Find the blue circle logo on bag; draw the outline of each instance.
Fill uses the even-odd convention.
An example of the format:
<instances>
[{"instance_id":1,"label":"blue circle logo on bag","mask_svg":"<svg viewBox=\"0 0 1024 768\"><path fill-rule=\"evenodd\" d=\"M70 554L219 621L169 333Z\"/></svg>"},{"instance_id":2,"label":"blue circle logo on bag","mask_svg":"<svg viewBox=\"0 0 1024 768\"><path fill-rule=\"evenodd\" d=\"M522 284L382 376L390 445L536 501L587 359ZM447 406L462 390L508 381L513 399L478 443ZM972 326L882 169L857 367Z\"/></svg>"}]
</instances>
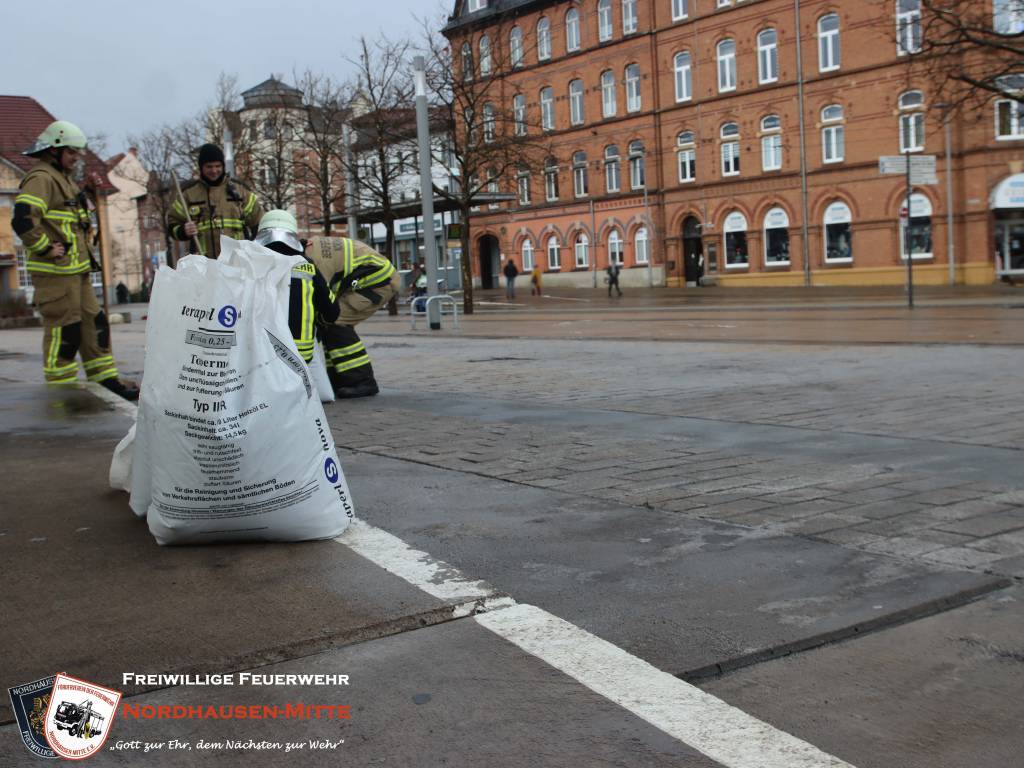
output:
<instances>
[{"instance_id":1,"label":"blue circle logo on bag","mask_svg":"<svg viewBox=\"0 0 1024 768\"><path fill-rule=\"evenodd\" d=\"M337 464L333 458L327 458L324 467L326 477L331 484L335 483L339 478L339 470Z\"/></svg>"},{"instance_id":2,"label":"blue circle logo on bag","mask_svg":"<svg viewBox=\"0 0 1024 768\"><path fill-rule=\"evenodd\" d=\"M235 307L231 305L226 305L221 308L218 314L218 319L221 325L227 328L233 327L237 321L239 313Z\"/></svg>"}]
</instances>

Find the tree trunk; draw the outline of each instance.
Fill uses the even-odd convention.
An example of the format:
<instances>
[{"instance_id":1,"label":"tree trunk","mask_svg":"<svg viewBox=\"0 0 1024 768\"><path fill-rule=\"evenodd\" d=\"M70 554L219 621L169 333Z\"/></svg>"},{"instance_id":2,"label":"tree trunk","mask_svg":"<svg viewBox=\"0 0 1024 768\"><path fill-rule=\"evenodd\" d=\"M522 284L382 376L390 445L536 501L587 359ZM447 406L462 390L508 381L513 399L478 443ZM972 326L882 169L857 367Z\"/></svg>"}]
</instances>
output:
<instances>
[{"instance_id":1,"label":"tree trunk","mask_svg":"<svg viewBox=\"0 0 1024 768\"><path fill-rule=\"evenodd\" d=\"M474 306L472 268L472 255L470 251L470 236L468 223L469 219L468 205L460 211L462 221L460 245L462 250L461 269L463 288L463 311L466 316L474 313Z\"/></svg>"}]
</instances>

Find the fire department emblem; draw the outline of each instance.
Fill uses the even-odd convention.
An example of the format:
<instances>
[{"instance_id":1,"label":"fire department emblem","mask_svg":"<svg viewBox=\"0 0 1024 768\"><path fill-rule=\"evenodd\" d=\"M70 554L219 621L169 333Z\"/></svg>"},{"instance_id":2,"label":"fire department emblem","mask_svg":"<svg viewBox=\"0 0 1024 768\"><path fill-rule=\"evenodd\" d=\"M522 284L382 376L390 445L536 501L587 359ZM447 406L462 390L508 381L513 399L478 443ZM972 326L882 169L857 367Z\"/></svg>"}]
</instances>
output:
<instances>
[{"instance_id":1,"label":"fire department emblem","mask_svg":"<svg viewBox=\"0 0 1024 768\"><path fill-rule=\"evenodd\" d=\"M23 742L28 750L39 757L48 758L56 758L55 754L44 737L44 724L55 676L50 676L8 689L12 707Z\"/></svg>"},{"instance_id":2,"label":"fire department emblem","mask_svg":"<svg viewBox=\"0 0 1024 768\"><path fill-rule=\"evenodd\" d=\"M71 677L61 672L55 678L45 719L45 738L56 756L75 760L85 759L100 750L105 742L114 719L122 694L117 691Z\"/></svg>"}]
</instances>

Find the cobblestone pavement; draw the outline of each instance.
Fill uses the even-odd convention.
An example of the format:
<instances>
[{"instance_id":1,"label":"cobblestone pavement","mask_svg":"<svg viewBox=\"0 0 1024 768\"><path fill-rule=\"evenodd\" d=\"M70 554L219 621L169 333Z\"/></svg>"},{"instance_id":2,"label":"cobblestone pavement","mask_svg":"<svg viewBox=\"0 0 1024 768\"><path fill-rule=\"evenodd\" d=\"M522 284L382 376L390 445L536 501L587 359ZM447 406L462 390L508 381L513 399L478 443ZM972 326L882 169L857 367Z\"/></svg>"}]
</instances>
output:
<instances>
[{"instance_id":1,"label":"cobblestone pavement","mask_svg":"<svg viewBox=\"0 0 1024 768\"><path fill-rule=\"evenodd\" d=\"M897 557L1024 578L1024 403L1014 396L1024 371L1024 355L1008 347L763 345L421 338L401 340L375 334L371 324L365 334L384 393L374 400L336 403L328 410L340 446L559 491L817 539Z\"/></svg>"}]
</instances>

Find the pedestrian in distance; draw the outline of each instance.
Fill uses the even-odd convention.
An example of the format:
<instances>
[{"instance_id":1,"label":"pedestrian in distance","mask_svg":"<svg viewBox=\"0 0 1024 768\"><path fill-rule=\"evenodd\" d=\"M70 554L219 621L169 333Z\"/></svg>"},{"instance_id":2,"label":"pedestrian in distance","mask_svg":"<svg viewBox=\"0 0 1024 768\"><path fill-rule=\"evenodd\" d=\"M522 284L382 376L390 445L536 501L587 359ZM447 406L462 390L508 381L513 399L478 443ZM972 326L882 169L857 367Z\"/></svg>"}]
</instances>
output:
<instances>
[{"instance_id":1,"label":"pedestrian in distance","mask_svg":"<svg viewBox=\"0 0 1024 768\"><path fill-rule=\"evenodd\" d=\"M124 283L119 281L115 288L116 298L118 304L127 304L130 297L128 288Z\"/></svg>"},{"instance_id":2,"label":"pedestrian in distance","mask_svg":"<svg viewBox=\"0 0 1024 768\"><path fill-rule=\"evenodd\" d=\"M240 182L226 175L223 150L213 144L204 144L198 151L199 177L184 184L181 188L181 196L174 200L168 215L168 231L172 238L181 241L194 240L202 255L216 259L220 252L220 235L238 240L250 239L256 234L263 212L256 195Z\"/></svg>"},{"instance_id":3,"label":"pedestrian in distance","mask_svg":"<svg viewBox=\"0 0 1024 768\"><path fill-rule=\"evenodd\" d=\"M542 271L539 264L536 264L531 271L531 276L530 280L531 284L531 295L542 296Z\"/></svg>"},{"instance_id":4,"label":"pedestrian in distance","mask_svg":"<svg viewBox=\"0 0 1024 768\"><path fill-rule=\"evenodd\" d=\"M503 269L504 276L506 277L506 297L509 301L515 299L515 281L519 271L515 263L514 259L510 258Z\"/></svg>"},{"instance_id":5,"label":"pedestrian in distance","mask_svg":"<svg viewBox=\"0 0 1024 768\"><path fill-rule=\"evenodd\" d=\"M616 262L612 262L606 269L607 276L606 281L608 285L608 294L611 298L613 286L617 292L617 295L621 297L623 294L619 285L619 277L621 270L620 265Z\"/></svg>"},{"instance_id":6,"label":"pedestrian in distance","mask_svg":"<svg viewBox=\"0 0 1024 768\"><path fill-rule=\"evenodd\" d=\"M331 301L336 305L338 313L333 321L323 313L318 313L326 321L318 323L317 330L326 354L328 372L336 397L340 399L374 396L379 392L368 353L355 330L357 324L370 317L401 291L401 276L389 260L365 244L348 238L314 237L307 241L299 240L294 217L286 211L269 211L263 219L254 242L282 253L305 256L327 285Z\"/></svg>"},{"instance_id":7,"label":"pedestrian in distance","mask_svg":"<svg viewBox=\"0 0 1024 768\"><path fill-rule=\"evenodd\" d=\"M94 294L89 272L101 270L94 257L88 199L73 179L77 165L84 160L87 143L86 135L71 122L57 121L50 124L24 154L37 160L22 181L14 205L12 228L24 244L27 252L25 267L34 285L34 302L43 322L43 371L46 382L51 385L74 384L77 380L76 357L80 357L87 379L128 400L137 400L140 392L136 386L121 381L111 350L109 323Z\"/></svg>"}]
</instances>

